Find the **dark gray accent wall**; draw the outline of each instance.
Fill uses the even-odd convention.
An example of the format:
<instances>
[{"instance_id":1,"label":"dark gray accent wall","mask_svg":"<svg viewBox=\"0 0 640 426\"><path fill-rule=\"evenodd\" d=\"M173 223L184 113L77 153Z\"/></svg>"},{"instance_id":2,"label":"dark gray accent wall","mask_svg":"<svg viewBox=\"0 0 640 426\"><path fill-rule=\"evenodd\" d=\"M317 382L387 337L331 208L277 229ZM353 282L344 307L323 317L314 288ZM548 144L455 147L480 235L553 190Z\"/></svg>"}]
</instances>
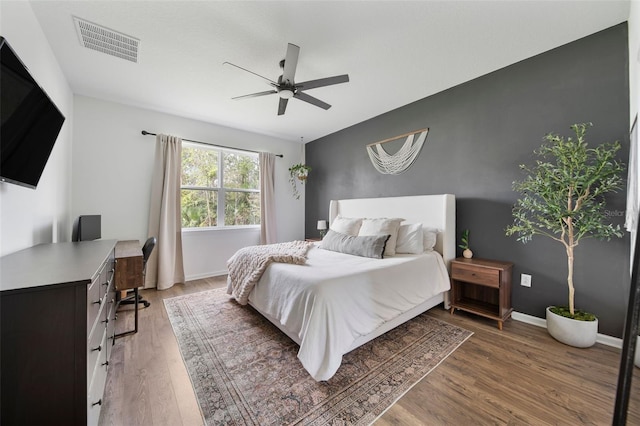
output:
<instances>
[{"instance_id":1,"label":"dark gray accent wall","mask_svg":"<svg viewBox=\"0 0 640 426\"><path fill-rule=\"evenodd\" d=\"M514 262L513 306L516 311L542 318L547 305L567 303L566 256L561 243L539 237L527 244L518 243L515 237L505 237L504 229L512 222L511 209L517 198L511 182L523 178L518 165L532 162L534 149L540 146L544 135L550 132L571 136L570 124L586 122L594 122L586 140L594 144L618 140L623 145L619 158L627 163L629 146L629 97L627 24L624 23L499 70L306 144L306 161L312 168L306 189L306 236L316 236L316 220L327 219L330 199L449 193L456 194L458 238L462 229L470 229L470 244L475 256ZM629 237L607 242L588 239L581 242L576 252L576 305L599 316L599 333L621 337L625 314L629 279ZM381 174L375 170L366 153L367 144L425 127L431 128L426 142L414 165L403 174L395 176ZM623 225L626 194L622 191L609 197L608 209L614 223ZM520 287L520 273L532 274L532 288ZM395 142L384 146L391 152L398 150ZM429 79L429 70L425 69L424 78Z\"/></svg>"}]
</instances>

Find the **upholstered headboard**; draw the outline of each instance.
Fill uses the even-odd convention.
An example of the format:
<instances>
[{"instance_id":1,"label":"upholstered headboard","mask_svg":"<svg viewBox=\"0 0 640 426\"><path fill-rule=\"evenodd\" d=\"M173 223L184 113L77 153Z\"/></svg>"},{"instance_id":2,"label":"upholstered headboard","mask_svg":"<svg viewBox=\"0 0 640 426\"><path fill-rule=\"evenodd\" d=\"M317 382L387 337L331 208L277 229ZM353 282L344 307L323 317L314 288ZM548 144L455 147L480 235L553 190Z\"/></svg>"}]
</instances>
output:
<instances>
[{"instance_id":1,"label":"upholstered headboard","mask_svg":"<svg viewBox=\"0 0 640 426\"><path fill-rule=\"evenodd\" d=\"M435 249L441 253L448 268L451 260L455 258L456 246L456 236L455 221L456 217L455 202L455 196L451 194L440 194L438 195L427 195L354 199L338 200L332 200L330 204L329 217L330 225L338 214L344 217L379 218L383 217L392 218L403 218L405 223L421 223L425 226L435 228L439 231Z\"/></svg>"}]
</instances>

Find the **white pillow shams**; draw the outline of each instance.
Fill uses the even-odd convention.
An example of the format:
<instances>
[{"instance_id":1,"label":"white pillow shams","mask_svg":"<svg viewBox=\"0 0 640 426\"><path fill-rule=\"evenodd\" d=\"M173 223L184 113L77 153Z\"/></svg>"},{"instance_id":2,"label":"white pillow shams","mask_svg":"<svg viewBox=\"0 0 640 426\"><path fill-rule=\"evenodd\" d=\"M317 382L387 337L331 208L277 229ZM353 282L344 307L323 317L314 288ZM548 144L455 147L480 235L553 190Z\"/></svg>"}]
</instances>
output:
<instances>
[{"instance_id":1,"label":"white pillow shams","mask_svg":"<svg viewBox=\"0 0 640 426\"><path fill-rule=\"evenodd\" d=\"M348 235L354 236L358 236L362 223L363 218L347 218L339 215L331 222L330 229L336 232Z\"/></svg>"},{"instance_id":2,"label":"white pillow shams","mask_svg":"<svg viewBox=\"0 0 640 426\"><path fill-rule=\"evenodd\" d=\"M397 242L398 230L403 219L399 218L378 218L374 219L363 219L358 235L360 236L383 235L389 235L390 237L387 241L384 253L385 256L390 256L395 255Z\"/></svg>"},{"instance_id":3,"label":"white pillow shams","mask_svg":"<svg viewBox=\"0 0 640 426\"><path fill-rule=\"evenodd\" d=\"M417 223L415 224L404 224L399 227L396 248L396 253L403 254L420 254L424 252L424 244L423 227L421 223Z\"/></svg>"},{"instance_id":4,"label":"white pillow shams","mask_svg":"<svg viewBox=\"0 0 640 426\"><path fill-rule=\"evenodd\" d=\"M424 237L423 241L424 251L433 250L436 244L437 236L439 230L435 228L423 227L423 235Z\"/></svg>"}]
</instances>

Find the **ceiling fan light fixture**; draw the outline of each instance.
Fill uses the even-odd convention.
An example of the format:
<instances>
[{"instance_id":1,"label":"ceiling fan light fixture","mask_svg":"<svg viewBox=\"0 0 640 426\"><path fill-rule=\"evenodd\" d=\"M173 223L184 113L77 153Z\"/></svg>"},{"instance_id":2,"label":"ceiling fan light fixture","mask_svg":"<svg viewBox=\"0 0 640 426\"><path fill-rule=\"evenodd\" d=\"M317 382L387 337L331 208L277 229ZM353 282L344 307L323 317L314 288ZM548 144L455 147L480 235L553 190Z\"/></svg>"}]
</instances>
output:
<instances>
[{"instance_id":1,"label":"ceiling fan light fixture","mask_svg":"<svg viewBox=\"0 0 640 426\"><path fill-rule=\"evenodd\" d=\"M294 92L290 89L281 89L279 92L279 96L284 99L289 99L293 97L294 96Z\"/></svg>"}]
</instances>

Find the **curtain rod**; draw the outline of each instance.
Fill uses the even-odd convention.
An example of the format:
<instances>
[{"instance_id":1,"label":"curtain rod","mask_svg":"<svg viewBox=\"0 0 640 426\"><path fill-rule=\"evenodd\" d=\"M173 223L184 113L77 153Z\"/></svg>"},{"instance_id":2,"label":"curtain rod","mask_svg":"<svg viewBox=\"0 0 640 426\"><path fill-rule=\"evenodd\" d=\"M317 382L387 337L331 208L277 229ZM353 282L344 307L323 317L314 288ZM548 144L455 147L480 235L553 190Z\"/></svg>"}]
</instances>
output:
<instances>
[{"instance_id":1,"label":"curtain rod","mask_svg":"<svg viewBox=\"0 0 640 426\"><path fill-rule=\"evenodd\" d=\"M216 145L204 142L194 140L186 139L181 139L184 141L211 146L239 151L255 153L259 153L260 152L256 151L245 149L231 147L220 145ZM142 130L142 135L148 135L157 136L156 133L153 133ZM273 154L277 157L283 158L283 154Z\"/></svg>"}]
</instances>

